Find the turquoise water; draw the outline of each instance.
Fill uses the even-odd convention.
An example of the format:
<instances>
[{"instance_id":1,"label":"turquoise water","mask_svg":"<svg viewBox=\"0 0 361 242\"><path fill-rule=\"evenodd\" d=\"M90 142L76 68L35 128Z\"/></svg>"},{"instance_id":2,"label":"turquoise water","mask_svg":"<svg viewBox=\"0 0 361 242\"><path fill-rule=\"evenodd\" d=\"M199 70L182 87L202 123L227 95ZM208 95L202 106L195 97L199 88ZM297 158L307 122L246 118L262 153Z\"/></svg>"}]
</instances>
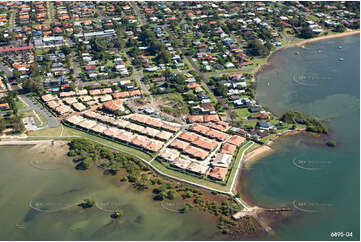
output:
<instances>
[{"instance_id":1,"label":"turquoise water","mask_svg":"<svg viewBox=\"0 0 361 242\"><path fill-rule=\"evenodd\" d=\"M216 226L217 221L212 217L194 211L184 214L172 212L161 207L159 202L152 201L151 191L138 192L126 183L120 183L120 176L105 176L100 169L95 168L85 172L75 170L74 165L69 158L62 156L55 160L51 152L40 152L29 147L0 147L0 184L0 208L1 212L0 221L0 240L223 240L228 238L219 232ZM84 198L93 198L98 206L88 209L83 209L77 206ZM124 214L120 219L114 220L110 218L111 212L102 211L116 208L123 210ZM29 205L39 210L31 209ZM32 164L36 164L36 169Z\"/></svg>"},{"instance_id":2,"label":"turquoise water","mask_svg":"<svg viewBox=\"0 0 361 242\"><path fill-rule=\"evenodd\" d=\"M256 204L275 207L286 206L295 207L300 210L300 215L296 218L290 219L274 228L278 237L285 240L329 240L331 232L352 232L352 236L348 233L349 238L344 235L343 239L360 240L360 199L360 98L359 94L360 88L360 35L354 35L346 37L324 40L307 44L304 48L298 47L281 50L272 57L270 66L257 76L257 85L256 98L261 104L266 106L275 114L280 115L290 109L295 109L318 117L325 121L330 131L330 138L336 140L338 146L332 149L324 145L325 140L317 139L302 135L280 138L273 146L275 150L272 154L261 159L248 170L243 173L247 182L246 193Z\"/></svg>"}]
</instances>

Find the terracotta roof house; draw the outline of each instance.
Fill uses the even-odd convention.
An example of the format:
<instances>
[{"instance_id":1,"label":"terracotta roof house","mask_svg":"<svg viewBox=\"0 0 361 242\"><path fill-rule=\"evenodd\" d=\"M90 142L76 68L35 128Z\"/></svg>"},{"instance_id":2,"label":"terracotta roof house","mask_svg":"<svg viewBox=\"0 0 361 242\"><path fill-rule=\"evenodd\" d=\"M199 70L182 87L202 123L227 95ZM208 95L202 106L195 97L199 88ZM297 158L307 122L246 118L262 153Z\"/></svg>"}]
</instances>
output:
<instances>
[{"instance_id":1,"label":"terracotta roof house","mask_svg":"<svg viewBox=\"0 0 361 242\"><path fill-rule=\"evenodd\" d=\"M103 131L103 134L109 137L114 137L114 138L121 132L123 132L120 129L112 127L109 128Z\"/></svg>"},{"instance_id":2,"label":"terracotta roof house","mask_svg":"<svg viewBox=\"0 0 361 242\"><path fill-rule=\"evenodd\" d=\"M153 137L157 136L160 132L159 130L149 127L146 127L143 131L142 129L142 133L147 135L148 136Z\"/></svg>"},{"instance_id":3,"label":"terracotta roof house","mask_svg":"<svg viewBox=\"0 0 361 242\"><path fill-rule=\"evenodd\" d=\"M99 101L102 102L106 102L112 100L112 96L108 94L107 95L103 95L98 97Z\"/></svg>"},{"instance_id":4,"label":"terracotta roof house","mask_svg":"<svg viewBox=\"0 0 361 242\"><path fill-rule=\"evenodd\" d=\"M246 140L245 138L237 135L233 135L227 142L234 145L239 146Z\"/></svg>"},{"instance_id":5,"label":"terracotta roof house","mask_svg":"<svg viewBox=\"0 0 361 242\"><path fill-rule=\"evenodd\" d=\"M207 151L197 148L193 146L189 146L183 150L183 152L197 159L203 160L207 157L209 153Z\"/></svg>"},{"instance_id":6,"label":"terracotta roof house","mask_svg":"<svg viewBox=\"0 0 361 242\"><path fill-rule=\"evenodd\" d=\"M127 129L129 129L133 131L139 132L141 133L145 128L145 127L132 123L130 123L127 127Z\"/></svg>"},{"instance_id":7,"label":"terracotta roof house","mask_svg":"<svg viewBox=\"0 0 361 242\"><path fill-rule=\"evenodd\" d=\"M160 141L152 140L149 142L148 142L144 148L145 148L151 151L155 152L159 151L162 147L164 143Z\"/></svg>"},{"instance_id":8,"label":"terracotta roof house","mask_svg":"<svg viewBox=\"0 0 361 242\"><path fill-rule=\"evenodd\" d=\"M224 181L225 178L227 174L228 170L228 168L220 167L214 167L208 174L209 177L219 180Z\"/></svg>"},{"instance_id":9,"label":"terracotta roof house","mask_svg":"<svg viewBox=\"0 0 361 242\"><path fill-rule=\"evenodd\" d=\"M222 146L220 153L225 154L233 155L237 147L235 145L228 143L224 143Z\"/></svg>"},{"instance_id":10,"label":"terracotta roof house","mask_svg":"<svg viewBox=\"0 0 361 242\"><path fill-rule=\"evenodd\" d=\"M162 122L159 121L155 119L149 118L146 122L146 124L153 127L160 128L163 126Z\"/></svg>"},{"instance_id":11,"label":"terracotta roof house","mask_svg":"<svg viewBox=\"0 0 361 242\"><path fill-rule=\"evenodd\" d=\"M199 137L199 138L192 142L192 144L201 148L209 151L213 150L217 147L218 143L213 140L211 140L207 138Z\"/></svg>"},{"instance_id":12,"label":"terracotta roof house","mask_svg":"<svg viewBox=\"0 0 361 242\"><path fill-rule=\"evenodd\" d=\"M163 140L167 140L171 138L173 135L173 133L165 131L163 131L159 132L156 136L156 138Z\"/></svg>"},{"instance_id":13,"label":"terracotta roof house","mask_svg":"<svg viewBox=\"0 0 361 242\"><path fill-rule=\"evenodd\" d=\"M118 139L125 142L131 143L133 139L135 136L130 132L127 131L123 131L119 133L116 137Z\"/></svg>"},{"instance_id":14,"label":"terracotta roof house","mask_svg":"<svg viewBox=\"0 0 361 242\"><path fill-rule=\"evenodd\" d=\"M75 110L80 112L86 110L86 106L81 103L75 102L77 103L73 103L72 106Z\"/></svg>"},{"instance_id":15,"label":"terracotta roof house","mask_svg":"<svg viewBox=\"0 0 361 242\"><path fill-rule=\"evenodd\" d=\"M129 121L121 119L117 120L116 121L116 126L123 128L125 128L132 123L129 122Z\"/></svg>"},{"instance_id":16,"label":"terracotta roof house","mask_svg":"<svg viewBox=\"0 0 361 242\"><path fill-rule=\"evenodd\" d=\"M144 136L135 135L134 139L131 142L132 144L142 148L145 148L146 146L150 141L149 139Z\"/></svg>"},{"instance_id":17,"label":"terracotta roof house","mask_svg":"<svg viewBox=\"0 0 361 242\"><path fill-rule=\"evenodd\" d=\"M92 120L85 119L85 120L81 122L78 124L79 126L84 128L86 129L90 129L96 125L97 123L96 121Z\"/></svg>"},{"instance_id":18,"label":"terracotta roof house","mask_svg":"<svg viewBox=\"0 0 361 242\"><path fill-rule=\"evenodd\" d=\"M214 129L210 129L207 133L206 135L209 137L214 138L220 141L223 141L229 137L229 135L228 134Z\"/></svg>"},{"instance_id":19,"label":"terracotta roof house","mask_svg":"<svg viewBox=\"0 0 361 242\"><path fill-rule=\"evenodd\" d=\"M125 91L123 92L116 92L112 93L113 98L116 99L121 98L125 98L129 96L129 93Z\"/></svg>"},{"instance_id":20,"label":"terracotta roof house","mask_svg":"<svg viewBox=\"0 0 361 242\"><path fill-rule=\"evenodd\" d=\"M193 124L189 129L189 130L202 134L206 134L209 130L210 132L210 128L207 127L203 125L198 124Z\"/></svg>"},{"instance_id":21,"label":"terracotta roof house","mask_svg":"<svg viewBox=\"0 0 361 242\"><path fill-rule=\"evenodd\" d=\"M70 105L77 102L77 99L73 97L67 97L69 98L64 98L64 100L63 100L66 104Z\"/></svg>"},{"instance_id":22,"label":"terracotta roof house","mask_svg":"<svg viewBox=\"0 0 361 242\"><path fill-rule=\"evenodd\" d=\"M64 105L60 105L56 107L55 110L57 113L61 115L66 114L72 112L72 109L69 107Z\"/></svg>"},{"instance_id":23,"label":"terracotta roof house","mask_svg":"<svg viewBox=\"0 0 361 242\"><path fill-rule=\"evenodd\" d=\"M93 89L95 90L90 90L89 93L91 96L100 95L101 95L101 90L99 89Z\"/></svg>"},{"instance_id":24,"label":"terracotta roof house","mask_svg":"<svg viewBox=\"0 0 361 242\"><path fill-rule=\"evenodd\" d=\"M80 90L76 91L76 95L80 96L85 95L89 94L87 93L89 92L85 89Z\"/></svg>"},{"instance_id":25,"label":"terracotta roof house","mask_svg":"<svg viewBox=\"0 0 361 242\"><path fill-rule=\"evenodd\" d=\"M267 120L269 117L267 113L252 113L250 116L251 119L254 119Z\"/></svg>"},{"instance_id":26,"label":"terracotta roof house","mask_svg":"<svg viewBox=\"0 0 361 242\"><path fill-rule=\"evenodd\" d=\"M216 114L212 114L214 115L204 115L204 116L203 118L205 123L212 122L219 122L220 120L219 116Z\"/></svg>"},{"instance_id":27,"label":"terracotta roof house","mask_svg":"<svg viewBox=\"0 0 361 242\"><path fill-rule=\"evenodd\" d=\"M111 94L113 92L111 88L105 88L100 90L101 92L101 94Z\"/></svg>"},{"instance_id":28,"label":"terracotta roof house","mask_svg":"<svg viewBox=\"0 0 361 242\"><path fill-rule=\"evenodd\" d=\"M73 91L68 91L70 92L60 92L59 96L62 97L67 97L74 96L77 94Z\"/></svg>"},{"instance_id":29,"label":"terracotta roof house","mask_svg":"<svg viewBox=\"0 0 361 242\"><path fill-rule=\"evenodd\" d=\"M43 95L42 98L43 101L46 102L51 101L55 99L56 99L53 95L49 94L45 95Z\"/></svg>"},{"instance_id":30,"label":"terracotta roof house","mask_svg":"<svg viewBox=\"0 0 361 242\"><path fill-rule=\"evenodd\" d=\"M123 101L120 99L115 99L117 100L113 100L107 101L103 103L103 107L104 109L109 111L112 112L120 112L118 111L122 112L126 110L125 109L123 105Z\"/></svg>"},{"instance_id":31,"label":"terracotta roof house","mask_svg":"<svg viewBox=\"0 0 361 242\"><path fill-rule=\"evenodd\" d=\"M190 89L192 89L200 86L199 85L198 83L190 83L186 86Z\"/></svg>"},{"instance_id":32,"label":"terracotta roof house","mask_svg":"<svg viewBox=\"0 0 361 242\"><path fill-rule=\"evenodd\" d=\"M170 144L169 145L169 146L175 148L179 150L183 150L182 151L186 149L190 144L186 142L176 139Z\"/></svg>"},{"instance_id":33,"label":"terracotta roof house","mask_svg":"<svg viewBox=\"0 0 361 242\"><path fill-rule=\"evenodd\" d=\"M102 133L101 134L108 128L106 126L99 124L98 124L94 126L90 129L98 133Z\"/></svg>"},{"instance_id":34,"label":"terracotta roof house","mask_svg":"<svg viewBox=\"0 0 361 242\"><path fill-rule=\"evenodd\" d=\"M191 123L199 122L203 122L203 116L201 115L188 115L188 122Z\"/></svg>"},{"instance_id":35,"label":"terracotta roof house","mask_svg":"<svg viewBox=\"0 0 361 242\"><path fill-rule=\"evenodd\" d=\"M46 103L50 108L54 109L56 107L61 105L60 101L55 100L51 100L53 101L50 101Z\"/></svg>"},{"instance_id":36,"label":"terracotta roof house","mask_svg":"<svg viewBox=\"0 0 361 242\"><path fill-rule=\"evenodd\" d=\"M178 130L181 128L173 125L165 124L163 124L161 128L168 131L173 132L173 133L178 131Z\"/></svg>"},{"instance_id":37,"label":"terracotta roof house","mask_svg":"<svg viewBox=\"0 0 361 242\"><path fill-rule=\"evenodd\" d=\"M180 139L191 142L196 141L194 140L198 139L199 136L193 133L185 131L184 131L177 137Z\"/></svg>"},{"instance_id":38,"label":"terracotta roof house","mask_svg":"<svg viewBox=\"0 0 361 242\"><path fill-rule=\"evenodd\" d=\"M85 120L82 116L78 115L73 115L75 116L71 116L66 119L67 121L71 123L76 125L81 122Z\"/></svg>"},{"instance_id":39,"label":"terracotta roof house","mask_svg":"<svg viewBox=\"0 0 361 242\"><path fill-rule=\"evenodd\" d=\"M225 131L226 129L226 127L222 125L221 125L218 123L212 123L208 126L211 128L216 129L220 131Z\"/></svg>"},{"instance_id":40,"label":"terracotta roof house","mask_svg":"<svg viewBox=\"0 0 361 242\"><path fill-rule=\"evenodd\" d=\"M130 120L141 123L141 124L145 124L148 120L149 119L148 117L144 115L135 114L131 116L130 119Z\"/></svg>"}]
</instances>

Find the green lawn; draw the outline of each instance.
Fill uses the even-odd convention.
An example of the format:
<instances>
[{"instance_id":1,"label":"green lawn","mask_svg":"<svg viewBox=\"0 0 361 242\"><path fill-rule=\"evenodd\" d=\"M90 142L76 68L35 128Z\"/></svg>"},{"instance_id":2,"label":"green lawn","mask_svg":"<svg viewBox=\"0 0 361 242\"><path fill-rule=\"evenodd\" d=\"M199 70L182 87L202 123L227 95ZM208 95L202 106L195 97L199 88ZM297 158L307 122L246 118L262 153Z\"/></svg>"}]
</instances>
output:
<instances>
[{"instance_id":1,"label":"green lawn","mask_svg":"<svg viewBox=\"0 0 361 242\"><path fill-rule=\"evenodd\" d=\"M61 131L61 126L60 126L53 128L49 128L36 131L31 131L27 133L28 136L41 137L47 136L52 137L60 137ZM64 136L69 136L69 134L67 134L64 130L63 135Z\"/></svg>"},{"instance_id":2,"label":"green lawn","mask_svg":"<svg viewBox=\"0 0 361 242\"><path fill-rule=\"evenodd\" d=\"M245 118L249 117L251 114L251 113L248 109L247 107L243 108L236 108L231 111L237 116L237 121L238 119L243 120Z\"/></svg>"},{"instance_id":3,"label":"green lawn","mask_svg":"<svg viewBox=\"0 0 361 242\"><path fill-rule=\"evenodd\" d=\"M20 110L28 107L28 105L24 102L22 101L18 98L17 97L15 104L18 110Z\"/></svg>"}]
</instances>

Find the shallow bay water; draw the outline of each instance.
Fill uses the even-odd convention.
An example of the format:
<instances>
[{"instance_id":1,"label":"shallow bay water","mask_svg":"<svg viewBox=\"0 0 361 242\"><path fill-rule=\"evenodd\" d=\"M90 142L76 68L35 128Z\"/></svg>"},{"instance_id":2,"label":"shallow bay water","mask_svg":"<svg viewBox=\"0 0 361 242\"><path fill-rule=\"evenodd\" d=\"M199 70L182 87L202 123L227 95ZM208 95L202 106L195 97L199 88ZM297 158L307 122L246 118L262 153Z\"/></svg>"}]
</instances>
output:
<instances>
[{"instance_id":1,"label":"shallow bay water","mask_svg":"<svg viewBox=\"0 0 361 242\"><path fill-rule=\"evenodd\" d=\"M183 214L173 212L162 207L159 202L153 201L151 191L138 192L126 183L120 183L120 176L103 175L102 170L94 167L88 171L75 171L73 161L66 156L54 161L51 154L38 153L27 146L25 147L0 147L0 184L0 208L1 212L0 221L0 240L227 240L225 236L220 233L216 227L217 220L196 211ZM96 207L85 209L75 206L85 198L93 198L96 202ZM111 219L109 211L117 208L124 210L124 216L116 220ZM53 169L40 169L49 167ZM34 162L37 166L33 166Z\"/></svg>"},{"instance_id":2,"label":"shallow bay water","mask_svg":"<svg viewBox=\"0 0 361 242\"><path fill-rule=\"evenodd\" d=\"M345 232L343 239L360 240L359 208L360 204L360 136L360 35L353 35L345 37L324 40L307 44L303 47L296 47L281 50L273 55L267 68L257 76L256 99L274 113L279 116L290 109L297 110L324 120L330 131L329 139L335 140L338 145L334 148L330 148L324 145L321 140L302 135L283 137L277 140L273 146L275 151L271 154L258 160L251 168L243 173L246 183L245 194L258 205L277 207L289 206L299 210L301 215L275 226L274 228L278 238L286 240L330 240L332 232Z\"/></svg>"}]
</instances>

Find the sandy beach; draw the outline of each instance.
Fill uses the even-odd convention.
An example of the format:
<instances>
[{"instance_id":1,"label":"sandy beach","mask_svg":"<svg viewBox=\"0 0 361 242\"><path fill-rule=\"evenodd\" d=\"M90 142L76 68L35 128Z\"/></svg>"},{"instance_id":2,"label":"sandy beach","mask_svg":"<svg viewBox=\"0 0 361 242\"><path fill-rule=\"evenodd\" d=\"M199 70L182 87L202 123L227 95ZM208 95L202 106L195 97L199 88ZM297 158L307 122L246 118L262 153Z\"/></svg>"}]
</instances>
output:
<instances>
[{"instance_id":1,"label":"sandy beach","mask_svg":"<svg viewBox=\"0 0 361 242\"><path fill-rule=\"evenodd\" d=\"M53 158L59 158L62 156L66 155L68 151L68 145L69 141L55 140L57 141L47 140L6 140L4 141L0 141L0 146L23 146L27 145L32 146L31 149L33 152L42 153L46 153L53 154Z\"/></svg>"},{"instance_id":2,"label":"sandy beach","mask_svg":"<svg viewBox=\"0 0 361 242\"><path fill-rule=\"evenodd\" d=\"M252 163L252 161L256 160L256 159L261 157L273 151L272 148L266 145L263 145L247 154L244 158L244 160L243 167L248 168Z\"/></svg>"},{"instance_id":3,"label":"sandy beach","mask_svg":"<svg viewBox=\"0 0 361 242\"><path fill-rule=\"evenodd\" d=\"M309 39L306 39L296 43L285 46L284 48L288 48L297 46L301 46L306 44L309 43L326 39L337 38L343 37L356 34L360 34L360 31L358 30L354 31L350 31L341 33L327 35L313 38Z\"/></svg>"}]
</instances>

